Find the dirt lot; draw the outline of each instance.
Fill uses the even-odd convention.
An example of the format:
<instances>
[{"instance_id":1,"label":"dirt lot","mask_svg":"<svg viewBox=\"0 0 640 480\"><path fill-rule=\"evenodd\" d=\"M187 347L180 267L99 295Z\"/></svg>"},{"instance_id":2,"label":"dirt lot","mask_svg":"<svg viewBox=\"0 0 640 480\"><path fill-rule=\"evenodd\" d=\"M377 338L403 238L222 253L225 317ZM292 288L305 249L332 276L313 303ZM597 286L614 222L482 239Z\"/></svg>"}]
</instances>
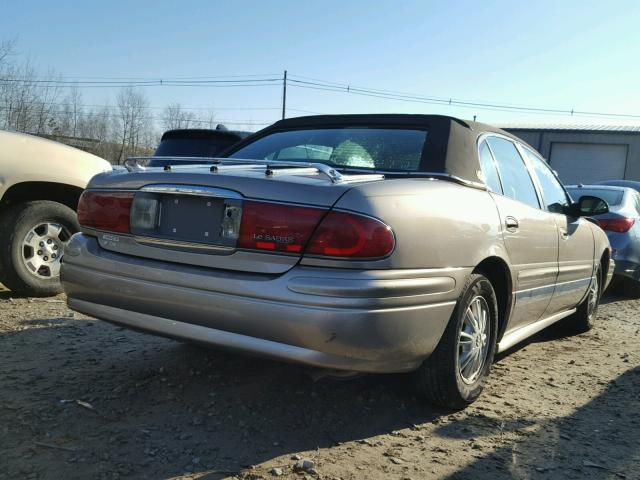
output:
<instances>
[{"instance_id":1,"label":"dirt lot","mask_svg":"<svg viewBox=\"0 0 640 480\"><path fill-rule=\"evenodd\" d=\"M463 412L450 414L418 402L402 376L368 376L348 381L322 380L313 382L305 368L195 348L172 341L127 331L68 311L62 296L51 299L14 298L0 286L0 478L208 478L267 478L382 479L613 478L640 479L640 302L609 296L601 308L599 326L592 332L575 338L557 338L547 333L497 359L489 385L480 401ZM293 473L295 463L308 458L307 472Z\"/></svg>"}]
</instances>

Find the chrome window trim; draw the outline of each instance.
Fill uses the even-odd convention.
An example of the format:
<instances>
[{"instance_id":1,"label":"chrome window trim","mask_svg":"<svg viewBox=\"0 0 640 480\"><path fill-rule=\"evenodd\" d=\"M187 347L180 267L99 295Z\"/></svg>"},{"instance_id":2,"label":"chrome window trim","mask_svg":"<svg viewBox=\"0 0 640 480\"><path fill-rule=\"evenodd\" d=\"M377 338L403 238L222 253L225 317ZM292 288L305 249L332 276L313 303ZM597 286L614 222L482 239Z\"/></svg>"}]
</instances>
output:
<instances>
[{"instance_id":1,"label":"chrome window trim","mask_svg":"<svg viewBox=\"0 0 640 480\"><path fill-rule=\"evenodd\" d=\"M570 207L572 201L566 189L558 177L556 172L552 169L547 161L540 155L531 148L526 146L519 142L515 144L521 155L529 166L532 173L533 171L533 179L535 185L539 190L542 201L543 210L553 214L566 215L555 212L550 212L544 200L544 192L538 178L534 168L526 155L526 151L531 152L536 157L543 162L545 166L552 174L565 194L565 199Z\"/></svg>"},{"instance_id":2,"label":"chrome window trim","mask_svg":"<svg viewBox=\"0 0 640 480\"><path fill-rule=\"evenodd\" d=\"M477 149L478 153L478 157L480 157L480 148L483 142L485 143L487 147L497 174L500 185L501 191L499 192L493 192L502 195L504 196L504 187L500 171L496 160L495 155L490 145L486 140L486 138L483 138L478 141ZM492 192L491 190L489 188L487 184L487 190ZM480 169L482 166L480 162ZM485 184L486 186L486 181Z\"/></svg>"},{"instance_id":3,"label":"chrome window trim","mask_svg":"<svg viewBox=\"0 0 640 480\"><path fill-rule=\"evenodd\" d=\"M538 186L538 185L532 174L529 162L524 158L518 146L519 142L505 135L494 132L484 132L478 136L476 143L476 153L479 158L479 149L481 141L491 137L495 137L503 139L513 144L525 167L533 186L539 206L537 207L528 204L519 200L510 197L504 194L504 184L500 170L501 169L497 168L499 177L503 192L490 192L497 194L514 201L518 202L531 208L537 208L538 210L547 211L543 206L544 206ZM496 167L498 167L497 160L489 142L486 143L496 164Z\"/></svg>"}]
</instances>

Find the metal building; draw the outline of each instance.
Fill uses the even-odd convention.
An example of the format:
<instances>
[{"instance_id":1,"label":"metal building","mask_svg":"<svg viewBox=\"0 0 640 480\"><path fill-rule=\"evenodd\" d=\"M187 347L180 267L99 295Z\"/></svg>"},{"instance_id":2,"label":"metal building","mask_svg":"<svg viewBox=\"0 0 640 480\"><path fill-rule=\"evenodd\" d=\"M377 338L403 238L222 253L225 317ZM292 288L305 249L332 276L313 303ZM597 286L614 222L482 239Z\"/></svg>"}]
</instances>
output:
<instances>
[{"instance_id":1,"label":"metal building","mask_svg":"<svg viewBox=\"0 0 640 480\"><path fill-rule=\"evenodd\" d=\"M546 158L565 184L590 183L603 180L620 179L640 180L640 126L580 125L520 125L503 127L506 130L519 137L535 148Z\"/></svg>"}]
</instances>

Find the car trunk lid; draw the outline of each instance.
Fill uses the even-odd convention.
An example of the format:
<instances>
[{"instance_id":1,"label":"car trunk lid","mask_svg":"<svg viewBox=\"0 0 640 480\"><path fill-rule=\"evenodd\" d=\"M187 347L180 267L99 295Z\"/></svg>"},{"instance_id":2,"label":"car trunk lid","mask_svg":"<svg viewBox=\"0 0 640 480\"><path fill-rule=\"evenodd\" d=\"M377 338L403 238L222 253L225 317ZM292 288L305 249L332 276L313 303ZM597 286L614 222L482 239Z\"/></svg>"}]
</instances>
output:
<instances>
[{"instance_id":1,"label":"car trunk lid","mask_svg":"<svg viewBox=\"0 0 640 480\"><path fill-rule=\"evenodd\" d=\"M225 269L267 273L283 273L297 263L307 240L323 216L355 182L381 181L382 176L372 174L345 176L326 166L277 164L267 165L263 163L230 161L222 163L154 168L130 168L128 172L120 171L94 178L89 187L89 192L128 192L132 195L128 234L116 234L89 228L90 232L96 234L101 245L108 250L149 258ZM250 212L253 226L258 233L243 233L243 240L239 239L243 213L248 224ZM245 236L254 236L252 245L273 250L268 252L246 250L242 245L247 243ZM272 228L263 227L266 221ZM254 218L258 209L260 218Z\"/></svg>"}]
</instances>

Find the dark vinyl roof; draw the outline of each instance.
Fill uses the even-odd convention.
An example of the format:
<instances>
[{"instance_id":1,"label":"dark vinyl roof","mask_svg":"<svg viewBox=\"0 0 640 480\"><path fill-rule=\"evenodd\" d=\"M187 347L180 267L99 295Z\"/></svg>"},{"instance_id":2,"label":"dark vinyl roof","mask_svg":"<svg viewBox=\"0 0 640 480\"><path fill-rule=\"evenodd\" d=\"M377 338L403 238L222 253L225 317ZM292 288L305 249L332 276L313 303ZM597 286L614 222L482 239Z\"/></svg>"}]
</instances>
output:
<instances>
[{"instance_id":1,"label":"dark vinyl roof","mask_svg":"<svg viewBox=\"0 0 640 480\"><path fill-rule=\"evenodd\" d=\"M258 139L276 132L305 128L324 128L348 126L353 127L364 126L368 127L409 128L425 129L428 133L419 171L414 173L424 172L451 175L462 180L476 184L483 182L478 176L480 169L477 150L477 140L480 135L487 132L498 133L522 143L522 140L505 131L489 125L441 115L401 114L350 114L348 115L321 115L298 117L281 120L261 130L233 146L226 154L231 154Z\"/></svg>"}]
</instances>

